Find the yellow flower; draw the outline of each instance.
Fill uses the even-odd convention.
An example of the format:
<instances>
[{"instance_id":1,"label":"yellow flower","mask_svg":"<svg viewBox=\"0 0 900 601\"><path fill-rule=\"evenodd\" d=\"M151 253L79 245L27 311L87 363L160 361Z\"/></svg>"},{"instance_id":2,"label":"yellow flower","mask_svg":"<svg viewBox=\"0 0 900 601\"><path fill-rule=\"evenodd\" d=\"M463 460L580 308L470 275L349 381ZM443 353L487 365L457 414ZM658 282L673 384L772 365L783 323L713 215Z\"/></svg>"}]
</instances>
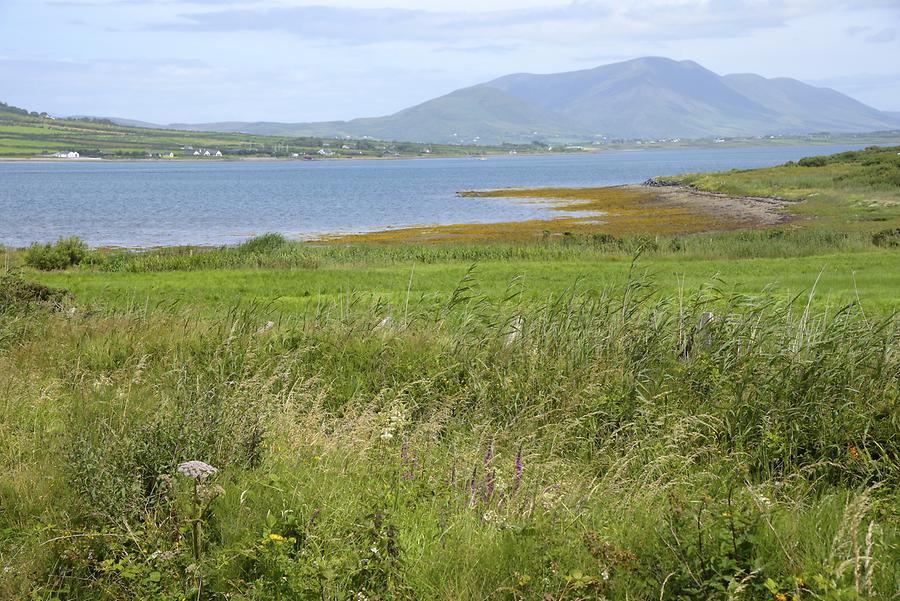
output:
<instances>
[{"instance_id":1,"label":"yellow flower","mask_svg":"<svg viewBox=\"0 0 900 601\"><path fill-rule=\"evenodd\" d=\"M783 593L779 593L775 595L775 599L778 601L787 601L787 598L785 594Z\"/></svg>"},{"instance_id":2,"label":"yellow flower","mask_svg":"<svg viewBox=\"0 0 900 601\"><path fill-rule=\"evenodd\" d=\"M285 540L284 537L276 533L271 533L268 535L268 539L277 543L281 543Z\"/></svg>"}]
</instances>

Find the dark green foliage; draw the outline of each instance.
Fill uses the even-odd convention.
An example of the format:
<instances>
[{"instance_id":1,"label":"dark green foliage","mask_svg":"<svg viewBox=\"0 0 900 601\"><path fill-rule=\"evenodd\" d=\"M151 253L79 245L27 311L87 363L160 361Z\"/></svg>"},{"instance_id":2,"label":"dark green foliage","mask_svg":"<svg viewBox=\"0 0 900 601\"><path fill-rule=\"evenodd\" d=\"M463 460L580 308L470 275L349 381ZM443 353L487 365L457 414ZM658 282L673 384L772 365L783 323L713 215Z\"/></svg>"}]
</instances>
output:
<instances>
[{"instance_id":1,"label":"dark green foliage","mask_svg":"<svg viewBox=\"0 0 900 601\"><path fill-rule=\"evenodd\" d=\"M816 156L812 157L805 157L801 159L795 163L802 167L820 167L825 166L828 162L827 157L823 156ZM793 162L789 163L793 165Z\"/></svg>"},{"instance_id":2,"label":"dark green foliage","mask_svg":"<svg viewBox=\"0 0 900 601\"><path fill-rule=\"evenodd\" d=\"M80 238L79 237L60 238L55 243L35 244L28 248L25 255L25 261L28 266L45 271L64 269L81 264L90 257L90 249Z\"/></svg>"},{"instance_id":3,"label":"dark green foliage","mask_svg":"<svg viewBox=\"0 0 900 601\"><path fill-rule=\"evenodd\" d=\"M239 245L237 250L247 253L259 253L261 254L270 253L284 249L289 243L283 235L278 233L269 233L253 238Z\"/></svg>"},{"instance_id":4,"label":"dark green foliage","mask_svg":"<svg viewBox=\"0 0 900 601\"><path fill-rule=\"evenodd\" d=\"M801 158L797 164L801 167L834 168L834 184L839 187L862 186L867 186L877 190L893 190L900 187L900 146L892 147L870 147L862 151L852 151L830 155Z\"/></svg>"},{"instance_id":5,"label":"dark green foliage","mask_svg":"<svg viewBox=\"0 0 900 601\"><path fill-rule=\"evenodd\" d=\"M70 295L66 290L53 288L24 279L19 273L7 271L0 273L0 314L7 311L32 307L39 305L48 306L55 306L67 299Z\"/></svg>"},{"instance_id":6,"label":"dark green foliage","mask_svg":"<svg viewBox=\"0 0 900 601\"><path fill-rule=\"evenodd\" d=\"M886 247L900 247L900 228L892 228L894 229L882 230L872 235L872 242L875 246Z\"/></svg>"}]
</instances>

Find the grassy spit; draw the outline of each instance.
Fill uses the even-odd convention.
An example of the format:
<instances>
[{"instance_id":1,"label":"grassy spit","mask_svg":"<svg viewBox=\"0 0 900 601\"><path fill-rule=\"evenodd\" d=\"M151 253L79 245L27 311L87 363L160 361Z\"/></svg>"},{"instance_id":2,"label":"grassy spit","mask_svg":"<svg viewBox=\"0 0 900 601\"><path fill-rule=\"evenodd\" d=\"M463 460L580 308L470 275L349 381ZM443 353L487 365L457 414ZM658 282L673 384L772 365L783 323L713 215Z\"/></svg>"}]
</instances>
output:
<instances>
[{"instance_id":1,"label":"grassy spit","mask_svg":"<svg viewBox=\"0 0 900 601\"><path fill-rule=\"evenodd\" d=\"M340 242L419 243L526 241L547 237L600 232L617 236L690 234L787 225L798 228L815 228L833 232L870 232L874 229L900 228L900 147L878 147L828 156L810 157L778 167L655 178L654 182L663 186L637 187L515 189L463 192L464 196L550 200L556 202L556 210L585 214L551 219L491 224L464 224L444 226L424 226L337 237L332 240Z\"/></svg>"}]
</instances>

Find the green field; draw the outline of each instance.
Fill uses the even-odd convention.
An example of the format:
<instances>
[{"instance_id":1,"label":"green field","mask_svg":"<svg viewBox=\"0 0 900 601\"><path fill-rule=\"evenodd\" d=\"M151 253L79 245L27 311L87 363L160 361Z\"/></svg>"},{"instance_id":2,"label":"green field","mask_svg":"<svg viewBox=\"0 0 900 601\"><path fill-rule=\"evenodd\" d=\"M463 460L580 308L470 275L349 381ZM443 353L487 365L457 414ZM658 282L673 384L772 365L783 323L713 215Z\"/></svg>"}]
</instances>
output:
<instances>
[{"instance_id":1,"label":"green field","mask_svg":"<svg viewBox=\"0 0 900 601\"><path fill-rule=\"evenodd\" d=\"M222 152L224 158L299 158L305 156L316 158L363 158L441 156L462 156L516 152L521 153L548 152L544 145L462 146L310 137L265 136L237 133L212 133L122 126L103 119L64 119L27 111L0 103L0 158L32 158L50 155L59 151L77 151L83 158L132 159L155 158L165 160L171 152L177 159L215 160L213 157L195 157L193 152L209 150L213 156L217 150Z\"/></svg>"},{"instance_id":2,"label":"green field","mask_svg":"<svg viewBox=\"0 0 900 601\"><path fill-rule=\"evenodd\" d=\"M179 302L184 305L221 307L242 303L263 303L289 313L306 313L322 302L336 302L344 295L360 296L369 301L379 298L392 303L404 301L408 293L414 300L440 298L450 293L474 263L479 290L494 301L503 296L510 281L522 282L526 298L537 300L564 293L574 286L586 294L597 294L604 289L624 284L632 267L629 257L606 257L586 250L581 257L560 261L556 259L445 261L436 264L401 261L384 264L366 260L364 265L325 265L317 268L261 269L256 268L136 273L62 272L42 275L40 281L69 289L82 301L121 305ZM665 292L672 295L681 285L691 288L713 282L724 291L745 294L766 294L784 299L809 292L816 286L816 303L836 307L861 299L864 305L883 312L900 306L900 253L896 250L873 250L864 252L819 254L800 258L708 259L650 258L637 262L638 271L647 275Z\"/></svg>"},{"instance_id":3,"label":"green field","mask_svg":"<svg viewBox=\"0 0 900 601\"><path fill-rule=\"evenodd\" d=\"M541 236L532 241L437 244L294 243L274 234L222 249L173 248L139 252L91 250L73 240L0 254L6 265L0 287L0 599L274 599L745 600L752 601L897 599L900 574L900 233L895 224L900 189L888 151L874 150L800 166L684 178L699 188L727 187L733 193L797 194L808 199L790 208L805 216L776 228L688 235L593 232ZM185 460L207 461L219 471L199 482L176 471ZM875 207L864 221L851 211L865 196Z\"/></svg>"}]
</instances>

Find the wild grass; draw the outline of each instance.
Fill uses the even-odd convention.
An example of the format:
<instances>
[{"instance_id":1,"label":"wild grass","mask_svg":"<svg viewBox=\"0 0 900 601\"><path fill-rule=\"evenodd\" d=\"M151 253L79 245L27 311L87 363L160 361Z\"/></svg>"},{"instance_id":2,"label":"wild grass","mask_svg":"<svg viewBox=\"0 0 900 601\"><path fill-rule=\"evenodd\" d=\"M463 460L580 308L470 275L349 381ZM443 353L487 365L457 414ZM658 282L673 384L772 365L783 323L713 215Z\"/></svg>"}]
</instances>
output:
<instances>
[{"instance_id":1,"label":"wild grass","mask_svg":"<svg viewBox=\"0 0 900 601\"><path fill-rule=\"evenodd\" d=\"M474 244L327 244L292 242L277 234L268 234L231 247L169 247L139 251L110 250L90 253L89 259L73 263L88 271L131 273L233 269L316 269L324 267L464 263L499 261L517 261L540 262L565 260L620 259L627 260L639 252L646 258L715 259L793 258L838 252L847 253L870 251L893 247L896 234L890 229L867 232L837 232L819 229L770 229L687 236L668 235L615 236L603 233L546 236L535 243L498 242ZM12 266L30 264L40 268L59 269L55 264L37 264L28 258L37 250L54 249L57 245L39 245L26 252L7 252L7 260Z\"/></svg>"},{"instance_id":2,"label":"wild grass","mask_svg":"<svg viewBox=\"0 0 900 601\"><path fill-rule=\"evenodd\" d=\"M484 295L478 270L466 272L448 292L422 299L402 291L392 303L348 295L301 316L254 305L228 308L209 315L187 307L7 304L0 326L0 507L0 595L7 598L476 599L892 599L900 588L900 348L896 315L871 315L856 305L818 309L807 296L790 300L724 293L714 284L668 292L634 269L624 282L590 295L573 289L534 301L521 279L508 282L504 295ZM202 459L220 470L210 479L199 562L192 551L192 483L174 473L179 462ZM696 319L706 310L715 317L699 332Z\"/></svg>"}]
</instances>

